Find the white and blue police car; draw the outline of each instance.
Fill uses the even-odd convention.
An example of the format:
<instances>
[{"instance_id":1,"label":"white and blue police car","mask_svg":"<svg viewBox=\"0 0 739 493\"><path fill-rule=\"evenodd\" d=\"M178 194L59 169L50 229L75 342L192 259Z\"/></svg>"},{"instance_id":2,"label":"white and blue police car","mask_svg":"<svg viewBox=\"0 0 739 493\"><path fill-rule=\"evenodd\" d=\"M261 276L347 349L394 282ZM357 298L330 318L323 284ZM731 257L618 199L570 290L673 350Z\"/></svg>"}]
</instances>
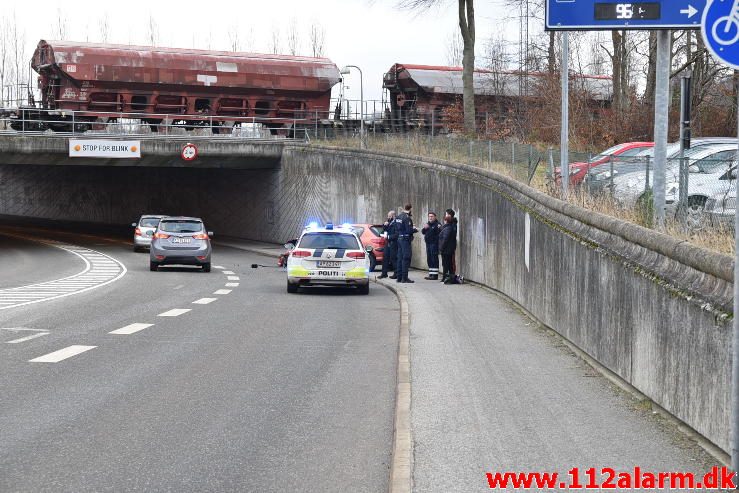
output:
<instances>
[{"instance_id":1,"label":"white and blue police car","mask_svg":"<svg viewBox=\"0 0 739 493\"><path fill-rule=\"evenodd\" d=\"M336 227L331 223L319 228L318 223L311 223L302 233L296 245L285 245L290 251L287 263L287 293L296 293L301 286L314 286L355 287L360 294L369 294L369 258L359 239L349 224Z\"/></svg>"}]
</instances>

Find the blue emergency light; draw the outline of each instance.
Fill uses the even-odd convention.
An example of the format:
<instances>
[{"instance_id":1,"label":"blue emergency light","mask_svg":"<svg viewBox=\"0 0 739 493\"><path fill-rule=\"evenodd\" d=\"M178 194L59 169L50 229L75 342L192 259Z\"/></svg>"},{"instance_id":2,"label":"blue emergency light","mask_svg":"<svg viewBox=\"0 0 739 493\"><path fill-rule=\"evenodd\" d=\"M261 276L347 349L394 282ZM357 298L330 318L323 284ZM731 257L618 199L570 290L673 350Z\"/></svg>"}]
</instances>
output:
<instances>
[{"instance_id":1,"label":"blue emergency light","mask_svg":"<svg viewBox=\"0 0 739 493\"><path fill-rule=\"evenodd\" d=\"M327 223L325 227L326 230L332 230L334 229L334 225L331 223Z\"/></svg>"}]
</instances>

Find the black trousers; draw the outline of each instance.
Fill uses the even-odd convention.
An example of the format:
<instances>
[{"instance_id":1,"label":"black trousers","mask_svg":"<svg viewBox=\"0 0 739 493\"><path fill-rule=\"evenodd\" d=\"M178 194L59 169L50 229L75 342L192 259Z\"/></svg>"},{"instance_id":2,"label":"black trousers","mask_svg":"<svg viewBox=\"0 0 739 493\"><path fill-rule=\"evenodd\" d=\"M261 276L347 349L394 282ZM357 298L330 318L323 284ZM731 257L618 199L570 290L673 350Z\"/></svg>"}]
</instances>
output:
<instances>
[{"instance_id":1,"label":"black trousers","mask_svg":"<svg viewBox=\"0 0 739 493\"><path fill-rule=\"evenodd\" d=\"M393 265L393 270L397 272L398 268L397 257L397 252L398 246L397 241L388 241L384 250L383 262L382 267L382 275L387 275L391 264Z\"/></svg>"},{"instance_id":2,"label":"black trousers","mask_svg":"<svg viewBox=\"0 0 739 493\"><path fill-rule=\"evenodd\" d=\"M447 278L455 276L454 254L441 254L443 274L443 278Z\"/></svg>"}]
</instances>

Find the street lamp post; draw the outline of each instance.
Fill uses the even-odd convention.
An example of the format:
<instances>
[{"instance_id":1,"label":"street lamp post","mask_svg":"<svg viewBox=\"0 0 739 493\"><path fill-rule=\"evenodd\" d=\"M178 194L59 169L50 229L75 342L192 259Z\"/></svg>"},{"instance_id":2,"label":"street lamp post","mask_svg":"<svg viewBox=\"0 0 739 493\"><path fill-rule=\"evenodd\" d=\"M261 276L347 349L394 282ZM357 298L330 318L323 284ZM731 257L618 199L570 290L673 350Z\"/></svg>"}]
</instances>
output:
<instances>
[{"instance_id":1,"label":"street lamp post","mask_svg":"<svg viewBox=\"0 0 739 493\"><path fill-rule=\"evenodd\" d=\"M358 70L360 74L360 144L361 148L365 148L364 135L364 116L363 83L363 77L362 70L358 66L354 65L345 65L341 70L341 75L346 75L350 74L350 68L354 68Z\"/></svg>"}]
</instances>

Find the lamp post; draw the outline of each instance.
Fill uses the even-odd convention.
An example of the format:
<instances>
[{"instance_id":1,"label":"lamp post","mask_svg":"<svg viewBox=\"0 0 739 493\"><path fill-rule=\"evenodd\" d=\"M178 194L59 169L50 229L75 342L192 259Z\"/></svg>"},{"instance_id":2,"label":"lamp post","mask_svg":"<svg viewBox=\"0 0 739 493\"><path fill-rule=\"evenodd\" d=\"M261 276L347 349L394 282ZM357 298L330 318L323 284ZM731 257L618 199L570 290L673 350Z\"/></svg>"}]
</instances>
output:
<instances>
[{"instance_id":1,"label":"lamp post","mask_svg":"<svg viewBox=\"0 0 739 493\"><path fill-rule=\"evenodd\" d=\"M350 74L350 68L354 68L358 70L360 74L360 147L365 149L364 134L364 118L363 114L364 110L363 89L363 77L362 70L358 66L354 65L347 65L342 68L340 72L342 75L346 75Z\"/></svg>"}]
</instances>

